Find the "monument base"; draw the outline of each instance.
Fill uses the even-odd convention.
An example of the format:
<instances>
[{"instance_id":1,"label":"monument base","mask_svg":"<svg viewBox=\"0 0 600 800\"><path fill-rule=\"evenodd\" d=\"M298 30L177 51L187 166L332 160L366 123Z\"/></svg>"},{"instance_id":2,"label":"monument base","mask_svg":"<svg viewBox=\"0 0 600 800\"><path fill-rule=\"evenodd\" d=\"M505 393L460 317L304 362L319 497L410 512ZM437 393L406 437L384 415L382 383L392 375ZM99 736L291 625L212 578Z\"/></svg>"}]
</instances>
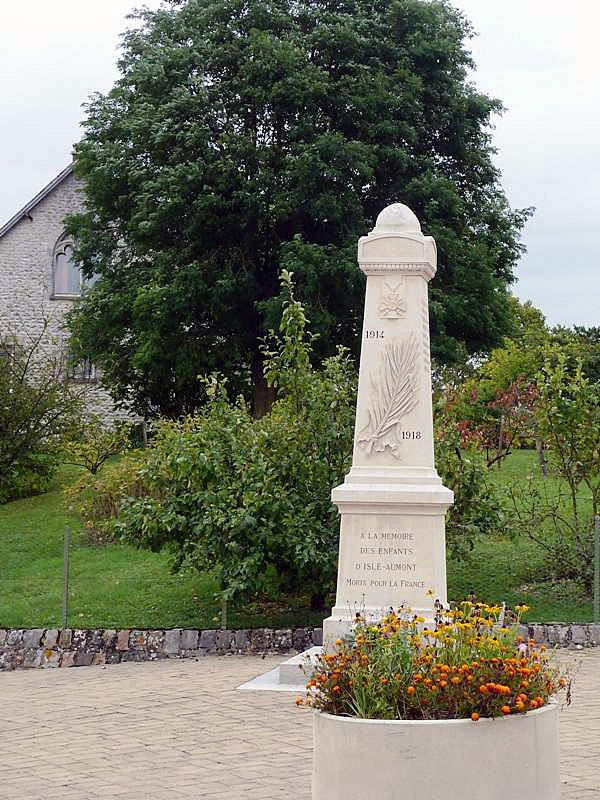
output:
<instances>
[{"instance_id":1,"label":"monument base","mask_svg":"<svg viewBox=\"0 0 600 800\"><path fill-rule=\"evenodd\" d=\"M279 666L248 681L237 688L242 691L263 691L292 692L298 695L306 693L306 684L316 665L317 660L323 650L322 646L313 646L307 650L283 661Z\"/></svg>"},{"instance_id":2,"label":"monument base","mask_svg":"<svg viewBox=\"0 0 600 800\"><path fill-rule=\"evenodd\" d=\"M379 620L392 608L397 610L403 607L407 613L423 617L426 624L434 624L435 601L446 602L445 512L453 501L453 493L445 487L434 469L411 470L400 468L393 470L353 468L342 485L333 490L332 499L340 510L341 520L336 602L330 617L324 621L323 632L324 648L330 649L350 631L357 614Z\"/></svg>"}]
</instances>

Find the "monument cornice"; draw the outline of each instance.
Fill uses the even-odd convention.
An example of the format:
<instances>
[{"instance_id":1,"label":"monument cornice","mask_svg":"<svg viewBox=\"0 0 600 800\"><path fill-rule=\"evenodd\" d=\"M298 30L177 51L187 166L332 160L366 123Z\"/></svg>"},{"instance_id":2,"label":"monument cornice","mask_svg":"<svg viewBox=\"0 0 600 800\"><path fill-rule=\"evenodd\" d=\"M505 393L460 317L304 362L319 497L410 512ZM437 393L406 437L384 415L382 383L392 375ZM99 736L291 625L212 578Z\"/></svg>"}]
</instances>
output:
<instances>
[{"instance_id":1,"label":"monument cornice","mask_svg":"<svg viewBox=\"0 0 600 800\"><path fill-rule=\"evenodd\" d=\"M410 276L421 276L427 281L431 280L436 274L436 266L429 261L395 262L385 262L367 261L359 263L359 267L367 276L374 275L386 275L392 273Z\"/></svg>"}]
</instances>

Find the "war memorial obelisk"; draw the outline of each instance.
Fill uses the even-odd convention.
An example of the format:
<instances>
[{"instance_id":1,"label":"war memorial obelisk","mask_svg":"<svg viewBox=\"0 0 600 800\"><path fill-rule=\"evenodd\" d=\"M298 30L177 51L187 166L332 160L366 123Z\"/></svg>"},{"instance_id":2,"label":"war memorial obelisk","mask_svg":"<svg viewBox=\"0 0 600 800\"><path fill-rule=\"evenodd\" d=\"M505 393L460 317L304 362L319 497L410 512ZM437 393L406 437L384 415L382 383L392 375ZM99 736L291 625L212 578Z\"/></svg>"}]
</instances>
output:
<instances>
[{"instance_id":1,"label":"war memorial obelisk","mask_svg":"<svg viewBox=\"0 0 600 800\"><path fill-rule=\"evenodd\" d=\"M358 241L358 262L367 279L352 467L343 484L333 489L332 498L341 515L341 523L336 603L329 618L324 621L324 644L327 648L348 631L357 612L380 616L391 607L407 606L430 622L433 618L435 598L446 603L445 512L453 501L453 493L443 485L434 465L428 302L428 282L436 273L436 246L433 237L423 235L418 219L408 207L398 202L382 210L372 231Z\"/></svg>"}]
</instances>

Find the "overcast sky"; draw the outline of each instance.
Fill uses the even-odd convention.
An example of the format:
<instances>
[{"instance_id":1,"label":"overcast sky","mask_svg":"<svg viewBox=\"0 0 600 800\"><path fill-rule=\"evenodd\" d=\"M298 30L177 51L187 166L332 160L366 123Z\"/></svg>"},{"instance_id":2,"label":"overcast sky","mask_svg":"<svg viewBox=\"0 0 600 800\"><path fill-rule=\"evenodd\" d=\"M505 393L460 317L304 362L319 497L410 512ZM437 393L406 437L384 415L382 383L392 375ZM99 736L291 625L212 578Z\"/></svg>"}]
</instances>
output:
<instances>
[{"instance_id":1,"label":"overcast sky","mask_svg":"<svg viewBox=\"0 0 600 800\"><path fill-rule=\"evenodd\" d=\"M600 233L596 218L600 189L600 49L597 42L600 10L597 0L573 0L568 4L554 0L455 0L454 5L465 11L479 34L470 44L478 69L473 77L480 89L503 100L508 111L496 121L497 163L503 174L503 185L513 207L536 206L536 212L523 233L528 252L521 260L515 292L523 300L530 299L545 313L550 324L600 325ZM79 137L78 124L83 115L81 105L93 91L107 91L117 76L116 63L119 34L128 24L124 16L141 3L128 0L104 0L101 4L85 0L30 0L18 3L4 1L0 31L0 176L0 225L8 219L69 163L71 146ZM157 7L160 0L149 0L148 6Z\"/></svg>"}]
</instances>

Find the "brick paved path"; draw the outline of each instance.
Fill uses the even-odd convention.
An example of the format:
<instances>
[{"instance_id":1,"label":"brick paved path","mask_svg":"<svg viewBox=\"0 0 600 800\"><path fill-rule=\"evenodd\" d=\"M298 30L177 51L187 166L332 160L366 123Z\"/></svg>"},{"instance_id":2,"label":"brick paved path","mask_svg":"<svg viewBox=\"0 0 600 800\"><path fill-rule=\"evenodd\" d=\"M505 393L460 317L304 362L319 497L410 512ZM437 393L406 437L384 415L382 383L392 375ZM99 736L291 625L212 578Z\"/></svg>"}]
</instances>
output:
<instances>
[{"instance_id":1,"label":"brick paved path","mask_svg":"<svg viewBox=\"0 0 600 800\"><path fill-rule=\"evenodd\" d=\"M224 798L228 800L309 799L312 739L310 711L295 708L292 694L235 691L235 686L277 665L279 658L235 657L209 657L199 661L172 661L44 671L34 670L0 674L0 799L5 800L96 800L176 800L180 798ZM581 662L573 706L561 716L563 800L600 800L600 695L595 684L600 672L600 649L574 655Z\"/></svg>"}]
</instances>

